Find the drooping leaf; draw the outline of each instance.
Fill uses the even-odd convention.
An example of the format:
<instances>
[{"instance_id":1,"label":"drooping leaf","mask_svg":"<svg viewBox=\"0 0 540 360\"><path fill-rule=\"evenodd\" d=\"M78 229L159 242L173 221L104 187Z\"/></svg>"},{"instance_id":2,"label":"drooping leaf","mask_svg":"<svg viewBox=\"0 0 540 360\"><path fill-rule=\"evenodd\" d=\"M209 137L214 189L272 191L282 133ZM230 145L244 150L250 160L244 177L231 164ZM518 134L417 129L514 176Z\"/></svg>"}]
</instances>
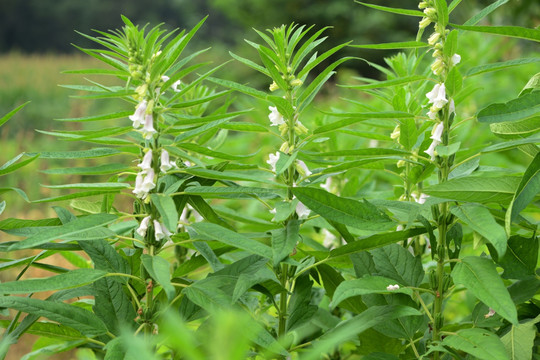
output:
<instances>
[{"instance_id":1,"label":"drooping leaf","mask_svg":"<svg viewBox=\"0 0 540 360\"><path fill-rule=\"evenodd\" d=\"M152 277L152 278L156 280L159 285L161 285L166 294L169 301L173 300L176 292L174 287L171 282L170 265L168 261L163 258L159 256L152 256L148 254L141 254L141 261L145 268Z\"/></svg>"},{"instance_id":2,"label":"drooping leaf","mask_svg":"<svg viewBox=\"0 0 540 360\"><path fill-rule=\"evenodd\" d=\"M469 256L462 259L454 268L451 275L455 284L461 284L475 296L486 305L495 310L500 315L513 324L518 323L516 306L514 304L504 284L497 271L494 263L490 259L479 257Z\"/></svg>"},{"instance_id":3,"label":"drooping leaf","mask_svg":"<svg viewBox=\"0 0 540 360\"><path fill-rule=\"evenodd\" d=\"M504 346L498 336L487 330L479 328L472 328L470 329L462 329L457 331L456 334L449 335L443 339L443 344L451 347L457 350L463 351L479 359L486 360L509 360Z\"/></svg>"},{"instance_id":4,"label":"drooping leaf","mask_svg":"<svg viewBox=\"0 0 540 360\"><path fill-rule=\"evenodd\" d=\"M516 121L525 119L534 115L540 113L540 91L534 91L504 103L498 103L490 105L478 112L477 117L479 122L492 124L492 123Z\"/></svg>"},{"instance_id":5,"label":"drooping leaf","mask_svg":"<svg viewBox=\"0 0 540 360\"><path fill-rule=\"evenodd\" d=\"M500 338L511 360L525 360L532 359L534 343L534 340L536 336L536 329L535 325L540 320L537 316L537 318L518 325L512 325L510 330Z\"/></svg>"},{"instance_id":6,"label":"drooping leaf","mask_svg":"<svg viewBox=\"0 0 540 360\"><path fill-rule=\"evenodd\" d=\"M506 220L506 225L507 233L509 233L511 223L516 219L519 214L534 198L540 191L540 153L538 153L531 162L527 168L519 184L513 199L507 211Z\"/></svg>"},{"instance_id":7,"label":"drooping leaf","mask_svg":"<svg viewBox=\"0 0 540 360\"><path fill-rule=\"evenodd\" d=\"M540 42L540 30L527 28L516 26L471 26L451 24L452 27L462 30L472 31L512 37L515 37Z\"/></svg>"},{"instance_id":8,"label":"drooping leaf","mask_svg":"<svg viewBox=\"0 0 540 360\"><path fill-rule=\"evenodd\" d=\"M501 277L508 279L524 279L530 276L534 276L537 266L539 245L538 238L535 236L528 238L517 235L513 235L508 240L508 248L504 256L499 256L494 260L505 270Z\"/></svg>"},{"instance_id":9,"label":"drooping leaf","mask_svg":"<svg viewBox=\"0 0 540 360\"><path fill-rule=\"evenodd\" d=\"M95 313L106 325L109 331L116 335L120 335L122 326L128 327L133 324L136 317L136 312L129 298L122 288L122 284L111 277L100 279L94 283L95 295L95 302L93 309Z\"/></svg>"},{"instance_id":10,"label":"drooping leaf","mask_svg":"<svg viewBox=\"0 0 540 360\"><path fill-rule=\"evenodd\" d=\"M281 261L288 257L292 252L296 245L300 239L299 233L300 221L296 220L291 220L287 222L286 227L282 229L274 230L272 234L272 243L273 261L274 267L278 265Z\"/></svg>"},{"instance_id":11,"label":"drooping leaf","mask_svg":"<svg viewBox=\"0 0 540 360\"><path fill-rule=\"evenodd\" d=\"M107 274L105 271L92 269L76 269L56 276L6 282L0 284L0 293L5 294L25 294L37 292L67 289L81 286L92 283L102 278Z\"/></svg>"},{"instance_id":12,"label":"drooping leaf","mask_svg":"<svg viewBox=\"0 0 540 360\"><path fill-rule=\"evenodd\" d=\"M499 62L476 66L469 69L465 75L468 77L470 77L484 73L489 72L496 71L508 68L527 64L540 62L540 58L536 57L534 58L523 58L505 61L503 62Z\"/></svg>"},{"instance_id":13,"label":"drooping leaf","mask_svg":"<svg viewBox=\"0 0 540 360\"><path fill-rule=\"evenodd\" d=\"M172 197L167 195L159 194L151 194L151 198L152 202L155 206L161 216L163 223L170 232L176 232L178 224L178 212L174 201Z\"/></svg>"},{"instance_id":14,"label":"drooping leaf","mask_svg":"<svg viewBox=\"0 0 540 360\"><path fill-rule=\"evenodd\" d=\"M10 173L22 167L23 167L37 159L40 155L41 154L37 154L35 155L30 157L30 158L17 163L17 159L18 161L24 154L25 153L21 153L14 158L4 164L4 165L0 166L0 176Z\"/></svg>"}]
</instances>

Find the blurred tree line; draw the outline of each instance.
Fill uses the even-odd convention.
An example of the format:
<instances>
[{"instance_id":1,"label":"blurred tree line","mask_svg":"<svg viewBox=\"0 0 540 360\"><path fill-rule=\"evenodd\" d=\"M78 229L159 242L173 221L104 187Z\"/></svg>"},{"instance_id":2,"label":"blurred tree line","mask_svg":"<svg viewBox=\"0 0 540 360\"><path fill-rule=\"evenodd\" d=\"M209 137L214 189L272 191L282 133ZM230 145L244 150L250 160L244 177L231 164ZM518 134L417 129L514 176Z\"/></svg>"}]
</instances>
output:
<instances>
[{"instance_id":1,"label":"blurred tree line","mask_svg":"<svg viewBox=\"0 0 540 360\"><path fill-rule=\"evenodd\" d=\"M203 16L210 15L197 37L198 45L210 46L228 59L227 50L246 52L242 39L256 39L256 34L250 29L254 27L260 30L294 22L309 25L315 24L316 28L332 26L328 33L327 47L352 40L357 44L363 44L409 40L414 38L418 25L418 18L388 14L364 7L351 0L116 0L0 0L0 53L15 51L25 53L68 53L76 51L72 43L84 47L95 46L79 35L74 30L84 33L91 33L92 29L107 30L122 27L121 13L140 25L164 23L166 28L192 28ZM534 27L540 24L540 0L512 0L488 19L492 22ZM495 0L464 0L456 10L456 22L462 22ZM351 49L338 54L358 56L377 62L389 53ZM417 0L386 0L369 2L387 6L416 8ZM354 62L358 70L365 71L366 63Z\"/></svg>"}]
</instances>

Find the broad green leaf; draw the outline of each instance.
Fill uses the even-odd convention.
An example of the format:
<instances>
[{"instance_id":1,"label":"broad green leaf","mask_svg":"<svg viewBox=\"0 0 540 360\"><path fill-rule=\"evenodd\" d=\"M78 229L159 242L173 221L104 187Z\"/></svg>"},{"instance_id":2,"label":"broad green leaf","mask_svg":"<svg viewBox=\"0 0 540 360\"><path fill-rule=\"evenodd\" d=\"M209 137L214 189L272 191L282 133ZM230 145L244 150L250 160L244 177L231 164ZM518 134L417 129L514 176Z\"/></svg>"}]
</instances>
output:
<instances>
[{"instance_id":1,"label":"broad green leaf","mask_svg":"<svg viewBox=\"0 0 540 360\"><path fill-rule=\"evenodd\" d=\"M521 211L526 208L540 191L540 153L538 153L528 166L519 184L513 199L507 211L506 220L506 227L508 234L509 232L511 223L515 220Z\"/></svg>"},{"instance_id":2,"label":"broad green leaf","mask_svg":"<svg viewBox=\"0 0 540 360\"><path fill-rule=\"evenodd\" d=\"M214 272L221 270L225 266L221 262L217 256L207 243L202 241L196 241L192 243L195 248L205 259L211 267Z\"/></svg>"},{"instance_id":3,"label":"broad green leaf","mask_svg":"<svg viewBox=\"0 0 540 360\"><path fill-rule=\"evenodd\" d=\"M504 103L498 103L490 105L478 112L477 117L479 122L490 123L506 122L520 120L530 117L540 112L540 91L535 91Z\"/></svg>"},{"instance_id":4,"label":"broad green leaf","mask_svg":"<svg viewBox=\"0 0 540 360\"><path fill-rule=\"evenodd\" d=\"M41 300L23 297L0 297L0 307L10 308L30 314L44 317L75 329L88 336L93 336L105 334L108 331L104 324L96 315L89 311L76 306L66 304L61 302L53 301Z\"/></svg>"},{"instance_id":5,"label":"broad green leaf","mask_svg":"<svg viewBox=\"0 0 540 360\"><path fill-rule=\"evenodd\" d=\"M304 324L311 319L318 309L318 306L311 304L311 293L313 284L308 275L304 275L297 278L295 282L294 290L289 299L286 331L291 331Z\"/></svg>"},{"instance_id":6,"label":"broad green leaf","mask_svg":"<svg viewBox=\"0 0 540 360\"><path fill-rule=\"evenodd\" d=\"M407 249L400 245L396 244L392 244L387 246L373 250L371 252L375 266L379 275L398 281L399 284L418 287L422 282L424 275L421 259L418 257L414 257Z\"/></svg>"},{"instance_id":7,"label":"broad green leaf","mask_svg":"<svg viewBox=\"0 0 540 360\"><path fill-rule=\"evenodd\" d=\"M96 158L116 155L123 153L117 149L111 148L93 148L95 149L76 151L69 151L47 152L43 152L39 153L41 158L44 159L81 159ZM37 155L38 153L28 153L28 155L33 156Z\"/></svg>"},{"instance_id":8,"label":"broad green leaf","mask_svg":"<svg viewBox=\"0 0 540 360\"><path fill-rule=\"evenodd\" d=\"M29 158L18 163L15 163L25 154L23 153L22 153L17 156L6 163L4 165L0 166L0 176L1 176L14 171L32 162L38 158L41 155L37 154Z\"/></svg>"},{"instance_id":9,"label":"broad green leaf","mask_svg":"<svg viewBox=\"0 0 540 360\"><path fill-rule=\"evenodd\" d=\"M467 71L466 76L470 77L484 73L489 72L501 70L503 69L521 65L540 62L540 58L536 57L534 58L524 58L506 61L477 66L471 68Z\"/></svg>"},{"instance_id":10,"label":"broad green leaf","mask_svg":"<svg viewBox=\"0 0 540 360\"><path fill-rule=\"evenodd\" d=\"M388 7L365 3L355 0L355 2L365 6L386 12L393 13L410 16L424 17L426 15L422 12L417 10L412 10Z\"/></svg>"},{"instance_id":11,"label":"broad green leaf","mask_svg":"<svg viewBox=\"0 0 540 360\"><path fill-rule=\"evenodd\" d=\"M174 299L176 292L174 287L171 283L171 279L170 268L171 264L166 260L159 256L153 256L146 254L142 254L141 259L142 263L147 271L158 284L161 285L166 294L169 301L171 301Z\"/></svg>"},{"instance_id":12,"label":"broad green leaf","mask_svg":"<svg viewBox=\"0 0 540 360\"><path fill-rule=\"evenodd\" d=\"M110 277L106 277L95 282L93 286L95 290L95 303L93 307L94 313L101 318L106 325L110 332L116 335L120 335L122 326L128 327L134 325L133 321L137 315L130 299L125 292L121 283Z\"/></svg>"},{"instance_id":13,"label":"broad green leaf","mask_svg":"<svg viewBox=\"0 0 540 360\"><path fill-rule=\"evenodd\" d=\"M469 26L471 25L475 25L481 20L496 9L502 5L503 5L509 1L507 0L499 0L494 2L490 5L481 10L480 12L469 19L462 25L466 25Z\"/></svg>"},{"instance_id":14,"label":"broad green leaf","mask_svg":"<svg viewBox=\"0 0 540 360\"><path fill-rule=\"evenodd\" d=\"M365 200L361 202L355 200L338 197L321 189L301 187L297 187L292 190L295 196L305 205L310 209L328 220L361 229L370 230L387 230L395 225L388 216L381 211L375 206Z\"/></svg>"},{"instance_id":15,"label":"broad green leaf","mask_svg":"<svg viewBox=\"0 0 540 360\"><path fill-rule=\"evenodd\" d=\"M537 266L538 254L539 246L538 237L534 236L530 238L523 237L518 235L514 235L508 239L508 249L504 255L505 256L497 256L495 260L504 270L502 277L508 279L524 279L530 276L534 276Z\"/></svg>"},{"instance_id":16,"label":"broad green leaf","mask_svg":"<svg viewBox=\"0 0 540 360\"><path fill-rule=\"evenodd\" d=\"M490 124L490 128L491 132L500 137L505 138L521 138L529 136L534 134L540 131L540 114L532 117L521 120L514 121L508 122L502 122L494 123Z\"/></svg>"},{"instance_id":17,"label":"broad green leaf","mask_svg":"<svg viewBox=\"0 0 540 360\"><path fill-rule=\"evenodd\" d=\"M48 174L76 175L95 175L112 174L121 172L126 171L131 168L125 164L117 163L111 164L105 164L92 167L77 167L61 168L57 168L41 170L41 172Z\"/></svg>"},{"instance_id":18,"label":"broad green leaf","mask_svg":"<svg viewBox=\"0 0 540 360\"><path fill-rule=\"evenodd\" d=\"M272 249L268 246L255 240L253 240L243 235L230 230L216 224L208 223L204 223L194 223L188 227L191 228L198 234L204 238L201 239L208 239L216 240L223 243L252 253L270 259L272 258Z\"/></svg>"},{"instance_id":19,"label":"broad green leaf","mask_svg":"<svg viewBox=\"0 0 540 360\"><path fill-rule=\"evenodd\" d=\"M429 46L428 44L423 42L417 41L409 41L405 42L401 42L383 43L379 44L359 45L349 45L349 47L359 48L372 49L381 49L385 50L400 49L417 48L421 48Z\"/></svg>"},{"instance_id":20,"label":"broad green leaf","mask_svg":"<svg viewBox=\"0 0 540 360\"><path fill-rule=\"evenodd\" d=\"M403 293L412 296L412 289L405 287L394 290L387 290L388 285L396 285L396 280L380 276L364 276L366 277L342 282L337 288L332 298L331 306L336 307L343 301L351 297L361 295L371 294L375 293L382 294Z\"/></svg>"},{"instance_id":21,"label":"broad green leaf","mask_svg":"<svg viewBox=\"0 0 540 360\"><path fill-rule=\"evenodd\" d=\"M427 77L420 75L410 75L412 76L407 76L389 80L382 81L378 81L371 84L361 85L346 85L342 87L345 87L360 90L372 89L383 88L394 86L398 86L411 83L418 81L425 80Z\"/></svg>"},{"instance_id":22,"label":"broad green leaf","mask_svg":"<svg viewBox=\"0 0 540 360\"><path fill-rule=\"evenodd\" d=\"M104 271L92 269L76 269L62 274L50 277L14 281L1 283L0 286L0 293L5 294L24 294L44 291L48 291L72 288L89 284L105 276L107 273Z\"/></svg>"},{"instance_id":23,"label":"broad green leaf","mask_svg":"<svg viewBox=\"0 0 540 360\"><path fill-rule=\"evenodd\" d=\"M79 331L77 331L70 327L65 326L60 324L49 322L35 322L26 332L26 333L39 336L51 338L55 338L64 340L68 340L83 339L83 337ZM0 323L0 327L7 328L9 324L9 320L2 320Z\"/></svg>"},{"instance_id":24,"label":"broad green leaf","mask_svg":"<svg viewBox=\"0 0 540 360\"><path fill-rule=\"evenodd\" d=\"M100 228L113 222L117 219L117 216L112 214L97 214L79 218L64 225L45 230L32 236L18 242L12 245L7 249L10 251L30 248L53 241L59 238L66 238L74 235L84 237L84 233L96 229Z\"/></svg>"},{"instance_id":25,"label":"broad green leaf","mask_svg":"<svg viewBox=\"0 0 540 360\"><path fill-rule=\"evenodd\" d=\"M498 35L513 37L536 41L540 41L540 30L527 28L516 26L470 26L451 24L452 27L462 30L472 31L484 33L488 33Z\"/></svg>"},{"instance_id":26,"label":"broad green leaf","mask_svg":"<svg viewBox=\"0 0 540 360\"><path fill-rule=\"evenodd\" d=\"M473 177L469 176L450 180L446 182L428 187L422 191L426 194L440 198L469 202L490 203L490 202L505 203L510 202L517 187L520 179L516 177Z\"/></svg>"},{"instance_id":27,"label":"broad green leaf","mask_svg":"<svg viewBox=\"0 0 540 360\"><path fill-rule=\"evenodd\" d=\"M494 310L501 316L513 324L518 324L517 312L516 308L501 278L498 273L494 263L490 259L472 256L469 256L462 259L453 269L451 275L455 284L461 284L476 297L486 305Z\"/></svg>"},{"instance_id":28,"label":"broad green leaf","mask_svg":"<svg viewBox=\"0 0 540 360\"><path fill-rule=\"evenodd\" d=\"M534 345L534 341L536 336L536 328L535 324L540 320L538 317L536 319L525 322L518 325L512 325L510 331L501 337L501 340L511 360L527 360L532 359Z\"/></svg>"},{"instance_id":29,"label":"broad green leaf","mask_svg":"<svg viewBox=\"0 0 540 360\"><path fill-rule=\"evenodd\" d=\"M486 207L474 204L467 204L465 205L457 206L451 208L451 213L453 214L464 223L487 240L496 249L498 256L503 257L506 251L507 241L506 232L502 226L498 224Z\"/></svg>"},{"instance_id":30,"label":"broad green leaf","mask_svg":"<svg viewBox=\"0 0 540 360\"><path fill-rule=\"evenodd\" d=\"M499 337L491 332L487 330L479 328L472 328L470 329L463 329L459 330L454 334L449 335L443 339L442 344L467 353L473 355L475 358L483 360L509 360L504 346Z\"/></svg>"},{"instance_id":31,"label":"broad green leaf","mask_svg":"<svg viewBox=\"0 0 540 360\"><path fill-rule=\"evenodd\" d=\"M152 203L156 208L161 216L163 223L167 228L170 232L175 233L177 229L179 216L177 210L175 203L172 197L167 195L161 194L155 194L151 194L151 199Z\"/></svg>"},{"instance_id":32,"label":"broad green leaf","mask_svg":"<svg viewBox=\"0 0 540 360\"><path fill-rule=\"evenodd\" d=\"M288 155L284 153L280 152L279 151L278 157L279 155L279 158L276 163L275 168L276 168L275 172L276 176L281 174L285 171L288 170L289 166L294 162L297 156L298 152L294 152L292 155Z\"/></svg>"},{"instance_id":33,"label":"broad green leaf","mask_svg":"<svg viewBox=\"0 0 540 360\"><path fill-rule=\"evenodd\" d=\"M219 275L206 278L198 281L183 289L182 292L193 302L209 312L215 312L219 310L230 308L232 301L231 296L224 291L222 287L229 287L233 288L237 278L232 276L224 275Z\"/></svg>"},{"instance_id":34,"label":"broad green leaf","mask_svg":"<svg viewBox=\"0 0 540 360\"><path fill-rule=\"evenodd\" d=\"M333 267L326 264L321 264L317 266L317 270L320 276L323 283L324 288L328 297L333 298L336 290L340 284L344 282L343 276L337 271ZM367 309L366 305L363 303L360 297L354 298L349 297L349 298L343 300L339 305L341 308L346 309L354 313L359 314Z\"/></svg>"},{"instance_id":35,"label":"broad green leaf","mask_svg":"<svg viewBox=\"0 0 540 360\"><path fill-rule=\"evenodd\" d=\"M376 325L385 321L406 316L420 316L421 314L418 310L408 307L400 305L393 305L389 306L374 306L369 308L360 314L348 320L344 321L334 328L324 333L317 341L313 343L313 347L309 351L298 358L301 360L313 360L320 359L321 354L330 352L336 347L347 341L354 339L356 335Z\"/></svg>"},{"instance_id":36,"label":"broad green leaf","mask_svg":"<svg viewBox=\"0 0 540 360\"><path fill-rule=\"evenodd\" d=\"M424 228L413 228L403 231L395 231L387 233L378 234L359 239L337 248L330 252L330 257L334 258L335 257L352 254L361 251L370 250L385 246L390 244L399 242L412 237L423 234L428 231Z\"/></svg>"},{"instance_id":37,"label":"broad green leaf","mask_svg":"<svg viewBox=\"0 0 540 360\"><path fill-rule=\"evenodd\" d=\"M79 245L90 258L92 261L96 269L107 271L109 273L119 273L130 274L131 272L127 262L107 240L93 240L91 241L80 241ZM127 283L126 277L114 277L113 279L122 283Z\"/></svg>"},{"instance_id":38,"label":"broad green leaf","mask_svg":"<svg viewBox=\"0 0 540 360\"><path fill-rule=\"evenodd\" d=\"M502 151L516 148L523 145L540 143L540 137L530 137L532 138L521 139L517 140L507 141L489 146L481 150L482 153L486 153L493 152Z\"/></svg>"},{"instance_id":39,"label":"broad green leaf","mask_svg":"<svg viewBox=\"0 0 540 360\"><path fill-rule=\"evenodd\" d=\"M301 222L297 220L289 220L285 228L272 231L272 243L273 261L274 267L278 266L280 262L288 257L292 252L300 240L299 231L300 224Z\"/></svg>"}]
</instances>

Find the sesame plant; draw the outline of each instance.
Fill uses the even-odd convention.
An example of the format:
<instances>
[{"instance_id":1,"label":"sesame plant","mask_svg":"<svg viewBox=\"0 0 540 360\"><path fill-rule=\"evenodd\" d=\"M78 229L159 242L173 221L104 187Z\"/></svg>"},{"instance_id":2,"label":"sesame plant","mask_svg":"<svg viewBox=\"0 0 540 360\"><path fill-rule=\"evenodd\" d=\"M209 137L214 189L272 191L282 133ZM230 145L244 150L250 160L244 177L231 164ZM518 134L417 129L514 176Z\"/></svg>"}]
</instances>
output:
<instances>
[{"instance_id":1,"label":"sesame plant","mask_svg":"<svg viewBox=\"0 0 540 360\"><path fill-rule=\"evenodd\" d=\"M79 165L49 168L44 172L60 176L84 175L84 182L44 185L62 193L32 202L54 204L55 217L35 220L1 219L0 229L15 239L1 242L0 249L10 255L0 263L0 270L17 270L16 280L0 283L3 334L0 346L2 356L27 333L40 336L26 360L75 349L81 359L537 359L540 318L538 256L538 194L540 186L538 74L503 103L483 104L481 111L469 112L478 91L479 78L495 71L538 62L540 58L520 58L485 64L469 58L460 41L473 31L540 42L540 30L519 27L477 26L482 19L508 1L498 0L459 26L451 22L452 12L461 1L423 0L414 10L359 3L377 10L421 18L416 41L367 45L346 43L323 51L325 29L296 24L256 32L260 42L246 40L253 56L231 53L231 58L267 78L268 88L263 91L244 81L221 80L219 73L228 65L196 61L205 50L190 51L189 43L205 19L189 31L165 31L161 27L137 26L123 16L123 29L83 36L97 43L95 49L78 49L111 67L70 71L90 77L87 85L68 85L82 98L117 101L117 112L59 120L79 125L86 130L40 131L59 140L84 142L83 151L44 151L20 155L0 167L0 176L36 160L77 160ZM370 63L386 77L380 81L357 76L338 86L348 95L326 108L316 106L321 91L342 64L366 60L338 55L344 47L404 50L386 60L387 67ZM505 167L493 164L491 155L512 152L513 161ZM49 277L29 278L25 275L32 266L55 273ZM490 143L480 143L473 136L488 123ZM71 266L49 263L52 255L61 255ZM94 76L108 76L117 85L102 85ZM247 102L264 109L263 114L243 107ZM249 154L250 143L259 151Z\"/></svg>"}]
</instances>

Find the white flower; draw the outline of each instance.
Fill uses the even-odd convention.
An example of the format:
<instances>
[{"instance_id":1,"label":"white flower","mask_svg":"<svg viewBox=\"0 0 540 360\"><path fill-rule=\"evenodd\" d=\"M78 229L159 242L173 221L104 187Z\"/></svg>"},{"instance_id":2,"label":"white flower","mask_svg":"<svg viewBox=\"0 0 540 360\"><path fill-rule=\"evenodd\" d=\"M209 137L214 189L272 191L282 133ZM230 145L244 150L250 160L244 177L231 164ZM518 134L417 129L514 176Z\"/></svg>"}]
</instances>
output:
<instances>
[{"instance_id":1,"label":"white flower","mask_svg":"<svg viewBox=\"0 0 540 360\"><path fill-rule=\"evenodd\" d=\"M145 119L143 130L142 129L143 136L146 140L150 140L157 131L154 129L153 124L153 118L152 114L146 114Z\"/></svg>"},{"instance_id":2,"label":"white flower","mask_svg":"<svg viewBox=\"0 0 540 360\"><path fill-rule=\"evenodd\" d=\"M335 246L337 238L333 233L326 229L323 229L322 232L324 235L323 246L324 246L329 249L331 249Z\"/></svg>"},{"instance_id":3,"label":"white flower","mask_svg":"<svg viewBox=\"0 0 540 360\"><path fill-rule=\"evenodd\" d=\"M139 198L143 198L144 194L145 195L143 190L142 189L142 185L144 178L144 174L142 173L138 173L136 177L135 183L135 187L133 191L134 194Z\"/></svg>"},{"instance_id":4,"label":"white flower","mask_svg":"<svg viewBox=\"0 0 540 360\"><path fill-rule=\"evenodd\" d=\"M134 113L134 114L129 116L129 118L133 123L133 127L137 129L138 128L144 123L145 112L147 107L147 102L148 101L144 100L138 104Z\"/></svg>"},{"instance_id":5,"label":"white flower","mask_svg":"<svg viewBox=\"0 0 540 360\"><path fill-rule=\"evenodd\" d=\"M277 107L274 107L270 106L269 109L271 112L269 115L269 119L271 123L271 126L278 126L284 124L285 124L285 122L283 116L278 112Z\"/></svg>"},{"instance_id":6,"label":"white flower","mask_svg":"<svg viewBox=\"0 0 540 360\"><path fill-rule=\"evenodd\" d=\"M429 103L432 103L434 108L439 109L441 109L448 101L446 98L445 87L444 83L440 83L442 84L436 84L432 90L426 94L426 98L427 96L429 100Z\"/></svg>"},{"instance_id":7,"label":"white flower","mask_svg":"<svg viewBox=\"0 0 540 360\"><path fill-rule=\"evenodd\" d=\"M494 309L490 308L489 309L488 314L487 312L484 316L486 319L493 316L496 312Z\"/></svg>"},{"instance_id":8,"label":"white flower","mask_svg":"<svg viewBox=\"0 0 540 360\"><path fill-rule=\"evenodd\" d=\"M175 92L179 92L181 91L180 86L181 86L181 82L182 81L178 80L172 84L171 87Z\"/></svg>"},{"instance_id":9,"label":"white flower","mask_svg":"<svg viewBox=\"0 0 540 360\"><path fill-rule=\"evenodd\" d=\"M395 285L388 285L386 289L389 291L397 290L401 287L397 284L393 284Z\"/></svg>"},{"instance_id":10,"label":"white flower","mask_svg":"<svg viewBox=\"0 0 540 360\"><path fill-rule=\"evenodd\" d=\"M311 175L312 173L307 166L302 160L297 160L297 167L299 171L302 176L307 177Z\"/></svg>"},{"instance_id":11,"label":"white flower","mask_svg":"<svg viewBox=\"0 0 540 360\"><path fill-rule=\"evenodd\" d=\"M268 164L272 167L272 171L274 172L276 171L276 167L277 161L278 161L280 156L280 152L276 152L275 154L269 154L269 160L267 160L267 164Z\"/></svg>"},{"instance_id":12,"label":"white flower","mask_svg":"<svg viewBox=\"0 0 540 360\"><path fill-rule=\"evenodd\" d=\"M164 75L161 77L161 79L163 82L167 82L170 78L168 76Z\"/></svg>"},{"instance_id":13,"label":"white flower","mask_svg":"<svg viewBox=\"0 0 540 360\"><path fill-rule=\"evenodd\" d=\"M431 160L434 160L435 158L435 147L440 144L435 141L433 141L429 148L427 150L423 151L429 155L430 155Z\"/></svg>"},{"instance_id":14,"label":"white flower","mask_svg":"<svg viewBox=\"0 0 540 360\"><path fill-rule=\"evenodd\" d=\"M454 66L460 63L461 59L461 56L458 54L454 54L451 58L451 62L453 66Z\"/></svg>"},{"instance_id":15,"label":"white flower","mask_svg":"<svg viewBox=\"0 0 540 360\"><path fill-rule=\"evenodd\" d=\"M432 134L430 138L437 142L441 143L442 141L441 137L444 129L444 124L441 122L440 121L432 130Z\"/></svg>"},{"instance_id":16,"label":"white flower","mask_svg":"<svg viewBox=\"0 0 540 360\"><path fill-rule=\"evenodd\" d=\"M151 218L152 217L148 216L144 218L143 219L140 224L140 225L136 231L141 237L145 237L149 224L149 222Z\"/></svg>"},{"instance_id":17,"label":"white flower","mask_svg":"<svg viewBox=\"0 0 540 360\"><path fill-rule=\"evenodd\" d=\"M147 193L154 188L155 188L154 178L155 174L153 169L151 167L147 172L143 182L142 183L141 188Z\"/></svg>"},{"instance_id":18,"label":"white flower","mask_svg":"<svg viewBox=\"0 0 540 360\"><path fill-rule=\"evenodd\" d=\"M428 44L432 46L436 44L440 38L440 33L436 32L435 32L428 38Z\"/></svg>"},{"instance_id":19,"label":"white flower","mask_svg":"<svg viewBox=\"0 0 540 360\"><path fill-rule=\"evenodd\" d=\"M305 219L309 216L310 212L310 208L309 210L303 203L299 201L296 208L296 212L300 220L301 219Z\"/></svg>"},{"instance_id":20,"label":"white flower","mask_svg":"<svg viewBox=\"0 0 540 360\"><path fill-rule=\"evenodd\" d=\"M136 178L135 187L133 192L138 198L145 199L147 196L149 191L155 188L154 177L155 174L153 169L151 168L147 170L146 175L142 172L138 173Z\"/></svg>"},{"instance_id":21,"label":"white flower","mask_svg":"<svg viewBox=\"0 0 540 360\"><path fill-rule=\"evenodd\" d=\"M169 153L165 150L163 149L161 153L161 159L160 157L161 163L160 169L162 172L166 172L171 169L175 167L176 167L175 163L170 161L169 157Z\"/></svg>"},{"instance_id":22,"label":"white flower","mask_svg":"<svg viewBox=\"0 0 540 360\"><path fill-rule=\"evenodd\" d=\"M435 109L434 107L431 107L427 114L427 115L431 120L435 120L439 111L439 109Z\"/></svg>"},{"instance_id":23,"label":"white flower","mask_svg":"<svg viewBox=\"0 0 540 360\"><path fill-rule=\"evenodd\" d=\"M453 99L450 99L449 106L449 114L455 113L455 104Z\"/></svg>"},{"instance_id":24,"label":"white flower","mask_svg":"<svg viewBox=\"0 0 540 360\"><path fill-rule=\"evenodd\" d=\"M166 237L166 232L168 232L169 231L156 220L153 221L154 226L155 236L156 240L160 240Z\"/></svg>"},{"instance_id":25,"label":"white flower","mask_svg":"<svg viewBox=\"0 0 540 360\"><path fill-rule=\"evenodd\" d=\"M427 195L423 193L420 194L420 196L418 196L414 193L411 194L411 195L415 201L415 202L420 204L424 204L427 199L428 197L429 199L429 195Z\"/></svg>"},{"instance_id":26,"label":"white flower","mask_svg":"<svg viewBox=\"0 0 540 360\"><path fill-rule=\"evenodd\" d=\"M331 191L332 182L331 177L328 177L324 183L320 184L320 187L324 189L328 192L332 192Z\"/></svg>"},{"instance_id":27,"label":"white flower","mask_svg":"<svg viewBox=\"0 0 540 360\"><path fill-rule=\"evenodd\" d=\"M142 174L146 174L149 169L151 169L152 156L152 150L149 150L145 155L143 158L142 162L140 164L136 165L141 168L141 172Z\"/></svg>"}]
</instances>

